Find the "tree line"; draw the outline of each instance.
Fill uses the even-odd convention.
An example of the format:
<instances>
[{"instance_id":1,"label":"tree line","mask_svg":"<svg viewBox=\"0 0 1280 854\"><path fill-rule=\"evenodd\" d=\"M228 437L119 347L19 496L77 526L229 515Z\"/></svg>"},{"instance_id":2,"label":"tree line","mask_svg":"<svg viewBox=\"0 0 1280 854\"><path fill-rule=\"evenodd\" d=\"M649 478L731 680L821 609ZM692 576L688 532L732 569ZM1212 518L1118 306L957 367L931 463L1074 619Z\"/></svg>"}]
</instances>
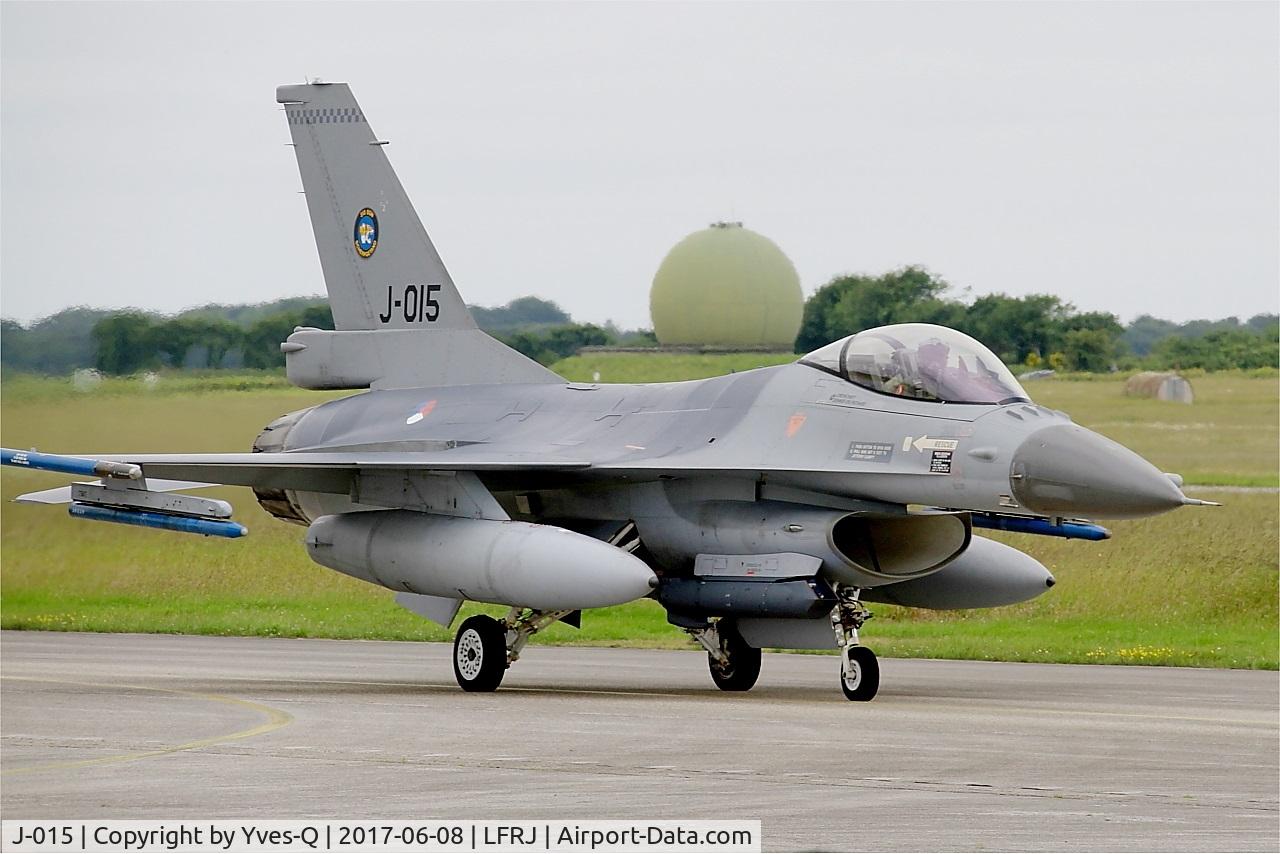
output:
<instances>
[{"instance_id":1,"label":"tree line","mask_svg":"<svg viewBox=\"0 0 1280 854\"><path fill-rule=\"evenodd\" d=\"M0 321L0 363L6 369L61 375L88 366L107 374L120 375L162 368L231 368L280 369L285 363L279 345L299 326L333 330L334 322L327 301L321 297L287 299L258 306L204 306L169 318L138 310L106 311L83 308L71 308L26 327L11 320ZM531 296L520 298L500 307L469 307L479 327L530 357L547 365L573 354L584 346L615 344L638 346L656 343L651 334L576 323L556 303Z\"/></svg>"},{"instance_id":2,"label":"tree line","mask_svg":"<svg viewBox=\"0 0 1280 854\"><path fill-rule=\"evenodd\" d=\"M1144 315L1125 327L1113 313L1079 311L1059 297L1043 293L1017 297L1001 294L984 295L969 302L950 296L951 285L923 268L910 265L878 276L850 275L836 277L807 300L795 350L803 354L852 333L877 326L907 322L934 323L954 328L981 341L1010 366L1096 372L1118 369L1221 369L1276 367L1280 357L1280 316L1260 313L1242 324L1236 317L1215 321L1200 320L1179 324Z\"/></svg>"},{"instance_id":3,"label":"tree line","mask_svg":"<svg viewBox=\"0 0 1280 854\"><path fill-rule=\"evenodd\" d=\"M863 329L900 322L927 322L953 327L983 342L1009 365L1087 371L1122 369L1207 369L1276 367L1280 356L1280 328L1276 314L1260 314L1248 319L1196 320L1179 324L1144 314L1125 327L1111 312L1081 312L1054 295L985 295L968 302L952 295L950 284L921 267L910 266L878 275L847 275L834 278L807 300L795 352L804 353ZM60 375L87 366L114 375L160 368L281 368L285 360L278 347L298 325L332 330L334 324L326 299L305 296L252 306L209 305L170 317L135 310L113 311L71 308L26 327L11 320L0 321L0 363L6 369ZM480 327L524 354L548 366L586 346L657 346L651 330L623 331L611 325L576 324L557 304L529 295L499 307L469 307Z\"/></svg>"}]
</instances>

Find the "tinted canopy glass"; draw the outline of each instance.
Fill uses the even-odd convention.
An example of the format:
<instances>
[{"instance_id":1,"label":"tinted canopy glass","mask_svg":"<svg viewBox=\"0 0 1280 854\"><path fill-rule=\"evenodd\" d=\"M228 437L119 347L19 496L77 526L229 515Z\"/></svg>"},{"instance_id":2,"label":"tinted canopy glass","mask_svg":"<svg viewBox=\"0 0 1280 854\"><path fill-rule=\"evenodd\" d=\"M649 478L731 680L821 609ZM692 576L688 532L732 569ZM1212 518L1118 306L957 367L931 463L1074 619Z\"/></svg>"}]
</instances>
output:
<instances>
[{"instance_id":1,"label":"tinted canopy glass","mask_svg":"<svg viewBox=\"0 0 1280 854\"><path fill-rule=\"evenodd\" d=\"M927 324L898 324L864 331L828 345L807 355L800 361L823 369L876 392L922 400L961 403L995 404L1029 400L1025 392L1010 372L986 347L967 335L945 327Z\"/></svg>"}]
</instances>

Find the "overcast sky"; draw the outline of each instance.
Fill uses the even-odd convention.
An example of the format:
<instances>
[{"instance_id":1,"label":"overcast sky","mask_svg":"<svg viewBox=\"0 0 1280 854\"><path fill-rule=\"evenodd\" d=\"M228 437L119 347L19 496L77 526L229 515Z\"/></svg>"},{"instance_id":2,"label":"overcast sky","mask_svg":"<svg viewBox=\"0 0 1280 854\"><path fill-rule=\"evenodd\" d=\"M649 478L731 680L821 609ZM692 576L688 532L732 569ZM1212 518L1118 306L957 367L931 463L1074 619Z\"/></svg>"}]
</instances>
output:
<instances>
[{"instance_id":1,"label":"overcast sky","mask_svg":"<svg viewBox=\"0 0 1280 854\"><path fill-rule=\"evenodd\" d=\"M795 263L807 295L835 275L921 264L972 294L1054 292L1083 309L1184 319L1277 311L1280 282L1280 3L836 3L434 4L4 3L0 7L0 259L0 314L26 322L75 304L173 311L208 302L257 302L324 289L276 85L310 77L349 82L466 300L492 306L529 293L555 300L579 320L648 327L648 289L662 256L679 238L716 220L738 220L776 241Z\"/></svg>"}]
</instances>

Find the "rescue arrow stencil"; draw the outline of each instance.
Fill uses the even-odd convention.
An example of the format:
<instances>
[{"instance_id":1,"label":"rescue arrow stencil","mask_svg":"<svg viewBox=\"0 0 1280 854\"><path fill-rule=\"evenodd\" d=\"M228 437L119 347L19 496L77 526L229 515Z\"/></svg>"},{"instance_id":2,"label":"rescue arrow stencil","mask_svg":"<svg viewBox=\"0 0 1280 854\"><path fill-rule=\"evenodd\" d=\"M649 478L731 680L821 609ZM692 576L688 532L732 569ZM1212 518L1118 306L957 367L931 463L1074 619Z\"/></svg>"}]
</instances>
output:
<instances>
[{"instance_id":1,"label":"rescue arrow stencil","mask_svg":"<svg viewBox=\"0 0 1280 854\"><path fill-rule=\"evenodd\" d=\"M937 450L954 451L958 445L958 440L953 439L933 438L924 435L915 440L910 436L904 437L902 451L909 451L914 447L916 451Z\"/></svg>"}]
</instances>

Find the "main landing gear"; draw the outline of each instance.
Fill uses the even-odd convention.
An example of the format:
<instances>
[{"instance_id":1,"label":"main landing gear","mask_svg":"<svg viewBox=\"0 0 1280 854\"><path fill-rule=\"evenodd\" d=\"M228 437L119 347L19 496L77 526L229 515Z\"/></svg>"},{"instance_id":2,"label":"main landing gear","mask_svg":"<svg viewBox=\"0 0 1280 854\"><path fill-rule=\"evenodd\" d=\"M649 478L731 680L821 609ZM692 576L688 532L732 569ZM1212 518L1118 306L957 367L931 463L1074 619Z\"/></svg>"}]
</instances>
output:
<instances>
[{"instance_id":1,"label":"main landing gear","mask_svg":"<svg viewBox=\"0 0 1280 854\"><path fill-rule=\"evenodd\" d=\"M877 658L870 648L859 645L858 630L873 616L860 601L860 589L842 586L835 591L838 602L831 615L831 622L841 654L840 686L845 698L852 701L869 701L876 696L879 686L879 668ZM707 651L709 669L715 685L723 691L748 691L757 681L761 666L761 650L746 644L732 618L725 618L700 628L685 629Z\"/></svg>"},{"instance_id":2,"label":"main landing gear","mask_svg":"<svg viewBox=\"0 0 1280 854\"><path fill-rule=\"evenodd\" d=\"M453 658L455 678L462 689L468 692L493 692L499 687L507 669L516 661L531 636L554 622L561 620L576 626L578 611L563 610L541 611L513 607L502 621L486 615L472 616L462 623L455 637Z\"/></svg>"},{"instance_id":3,"label":"main landing gear","mask_svg":"<svg viewBox=\"0 0 1280 854\"><path fill-rule=\"evenodd\" d=\"M756 682L760 674L762 654L760 649L748 645L741 635L732 619L721 619L715 623L703 628L686 630L697 642L707 650L709 671L715 685L723 691L742 692L750 690Z\"/></svg>"},{"instance_id":4,"label":"main landing gear","mask_svg":"<svg viewBox=\"0 0 1280 854\"><path fill-rule=\"evenodd\" d=\"M832 625L836 635L837 644L841 649L841 688L846 699L853 701L868 701L875 697L879 686L879 670L877 658L869 648L859 645L858 631L872 615L859 600L861 589L841 586L836 588L838 603L831 616Z\"/></svg>"},{"instance_id":5,"label":"main landing gear","mask_svg":"<svg viewBox=\"0 0 1280 854\"><path fill-rule=\"evenodd\" d=\"M465 692L492 692L498 688L507 669L506 630L501 622L486 615L475 615L464 621L456 634L454 645L454 672L458 683Z\"/></svg>"}]
</instances>

